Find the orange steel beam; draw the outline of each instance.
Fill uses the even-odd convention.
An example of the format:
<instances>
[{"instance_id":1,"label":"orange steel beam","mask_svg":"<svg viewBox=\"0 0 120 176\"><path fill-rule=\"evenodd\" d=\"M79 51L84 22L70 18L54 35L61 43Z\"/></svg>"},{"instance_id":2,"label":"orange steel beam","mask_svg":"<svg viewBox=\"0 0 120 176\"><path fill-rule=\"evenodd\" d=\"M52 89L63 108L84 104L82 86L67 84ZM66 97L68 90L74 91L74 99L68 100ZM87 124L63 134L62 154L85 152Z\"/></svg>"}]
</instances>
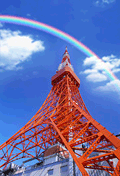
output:
<instances>
[{"instance_id":1,"label":"orange steel beam","mask_svg":"<svg viewBox=\"0 0 120 176\"><path fill-rule=\"evenodd\" d=\"M94 152L104 153L108 153L114 151L112 150L106 150L94 149ZM79 150L85 152L87 151L87 146L86 148L78 147L73 147L74 150Z\"/></svg>"}]
</instances>

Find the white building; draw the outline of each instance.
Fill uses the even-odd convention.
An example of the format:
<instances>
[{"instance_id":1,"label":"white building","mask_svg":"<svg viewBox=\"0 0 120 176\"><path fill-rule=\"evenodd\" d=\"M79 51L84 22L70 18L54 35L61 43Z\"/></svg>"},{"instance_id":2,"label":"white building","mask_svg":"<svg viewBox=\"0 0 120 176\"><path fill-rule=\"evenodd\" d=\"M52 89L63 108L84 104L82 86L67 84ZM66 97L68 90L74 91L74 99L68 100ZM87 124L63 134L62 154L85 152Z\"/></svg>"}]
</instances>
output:
<instances>
[{"instance_id":1,"label":"white building","mask_svg":"<svg viewBox=\"0 0 120 176\"><path fill-rule=\"evenodd\" d=\"M56 145L50 147L46 150L44 154L43 161L40 162L30 166L24 167L26 166L21 167L21 168L14 164L11 164L11 167L3 172L0 173L0 176L38 176L82 176L81 172L79 170L75 164L72 158L69 154L65 147L61 146L60 144L56 144ZM110 176L107 172L99 170L95 170L87 169L88 174L91 176Z\"/></svg>"}]
</instances>

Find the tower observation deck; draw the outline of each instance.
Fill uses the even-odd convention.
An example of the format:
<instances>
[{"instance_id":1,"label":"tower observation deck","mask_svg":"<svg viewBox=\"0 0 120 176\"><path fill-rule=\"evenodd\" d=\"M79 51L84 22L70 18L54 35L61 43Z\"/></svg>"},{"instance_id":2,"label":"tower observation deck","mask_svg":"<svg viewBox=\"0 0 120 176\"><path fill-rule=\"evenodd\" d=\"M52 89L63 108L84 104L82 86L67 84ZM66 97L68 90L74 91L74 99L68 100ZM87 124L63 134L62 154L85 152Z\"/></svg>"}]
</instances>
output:
<instances>
[{"instance_id":1,"label":"tower observation deck","mask_svg":"<svg viewBox=\"0 0 120 176\"><path fill-rule=\"evenodd\" d=\"M58 68L58 70L54 76L52 77L51 82L52 80L52 85L54 85L60 81L61 81L67 74L78 88L80 85L80 80L76 75L74 72L73 68L70 61L70 57L68 51L67 52L67 48L66 46L65 52L63 56L62 62L61 63Z\"/></svg>"}]
</instances>

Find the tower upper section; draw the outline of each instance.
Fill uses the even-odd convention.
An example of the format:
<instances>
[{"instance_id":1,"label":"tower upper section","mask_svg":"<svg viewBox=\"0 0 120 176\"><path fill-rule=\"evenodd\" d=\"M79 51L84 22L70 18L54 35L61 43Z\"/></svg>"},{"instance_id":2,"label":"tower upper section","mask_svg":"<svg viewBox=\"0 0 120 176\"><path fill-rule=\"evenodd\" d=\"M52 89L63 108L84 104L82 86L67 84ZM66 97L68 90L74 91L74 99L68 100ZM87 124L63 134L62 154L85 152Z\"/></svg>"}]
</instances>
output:
<instances>
[{"instance_id":1,"label":"tower upper section","mask_svg":"<svg viewBox=\"0 0 120 176\"><path fill-rule=\"evenodd\" d=\"M62 61L58 68L58 72L57 70L56 73L52 78L52 80L51 78L52 85L54 85L60 81L67 75L71 78L71 81L74 81L75 84L78 88L80 85L80 80L74 72L73 66L71 65L70 58L67 48L67 46L63 55Z\"/></svg>"},{"instance_id":2,"label":"tower upper section","mask_svg":"<svg viewBox=\"0 0 120 176\"><path fill-rule=\"evenodd\" d=\"M67 49L67 46L63 55L62 61L58 68L58 71L65 67L65 66L69 66L74 72L74 70L72 66L70 61L70 57Z\"/></svg>"}]
</instances>

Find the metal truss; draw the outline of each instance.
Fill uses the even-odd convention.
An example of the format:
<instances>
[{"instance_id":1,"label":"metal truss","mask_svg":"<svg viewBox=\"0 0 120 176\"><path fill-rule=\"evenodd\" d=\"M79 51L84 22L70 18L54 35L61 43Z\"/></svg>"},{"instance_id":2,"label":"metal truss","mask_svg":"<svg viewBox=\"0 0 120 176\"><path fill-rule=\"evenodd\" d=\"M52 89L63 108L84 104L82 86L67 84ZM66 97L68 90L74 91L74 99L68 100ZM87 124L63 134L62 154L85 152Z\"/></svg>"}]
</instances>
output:
<instances>
[{"instance_id":1,"label":"metal truss","mask_svg":"<svg viewBox=\"0 0 120 176\"><path fill-rule=\"evenodd\" d=\"M92 169L103 170L107 172L112 176L120 176L120 140L112 134L104 127L91 117L83 101L78 88L79 86L76 82L71 76L70 72L65 71L54 84L48 96L42 106L29 122L16 133L13 136L0 146L0 159L1 163L0 167L5 169L9 163L18 160L26 158L32 158L36 157L40 161L40 157L48 147L57 143L64 145L71 155L83 176L89 176L87 169ZM117 166L113 165L115 159L117 162Z\"/></svg>"}]
</instances>

